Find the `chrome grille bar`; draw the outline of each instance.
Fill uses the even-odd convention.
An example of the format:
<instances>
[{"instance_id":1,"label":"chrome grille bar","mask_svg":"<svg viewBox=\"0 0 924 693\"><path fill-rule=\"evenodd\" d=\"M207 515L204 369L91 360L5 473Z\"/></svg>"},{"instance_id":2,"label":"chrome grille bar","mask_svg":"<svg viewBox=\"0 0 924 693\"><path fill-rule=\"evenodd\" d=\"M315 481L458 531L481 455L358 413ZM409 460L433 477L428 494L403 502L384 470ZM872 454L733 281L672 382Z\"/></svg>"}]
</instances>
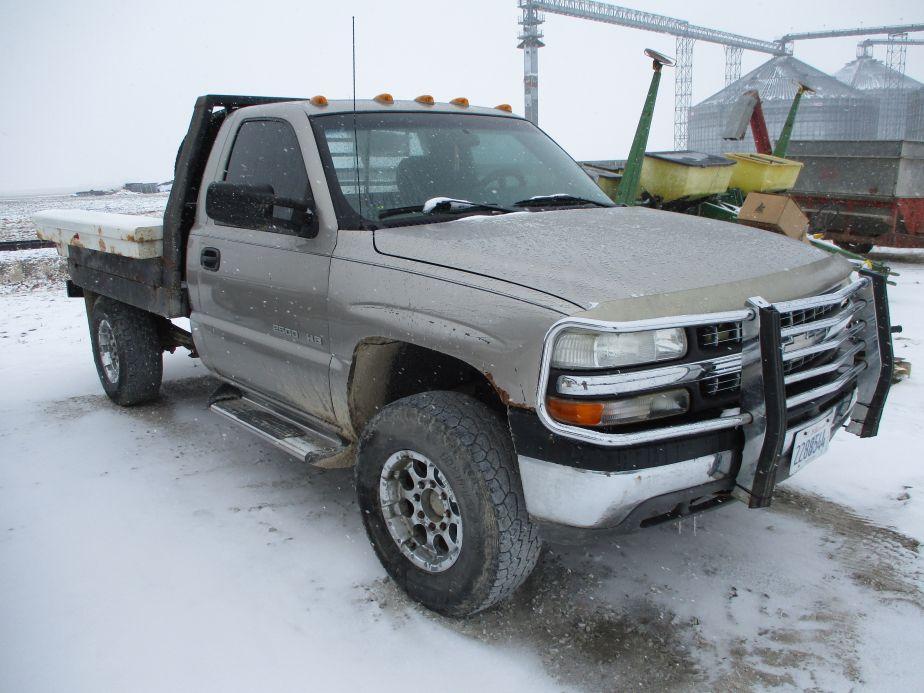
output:
<instances>
[{"instance_id":1,"label":"chrome grille bar","mask_svg":"<svg viewBox=\"0 0 924 693\"><path fill-rule=\"evenodd\" d=\"M839 303L861 290L869 285L869 280L865 278L861 278L836 292L782 302L774 303L773 306L781 313L786 313Z\"/></svg>"},{"instance_id":2,"label":"chrome grille bar","mask_svg":"<svg viewBox=\"0 0 924 693\"><path fill-rule=\"evenodd\" d=\"M865 328L863 321L858 323L835 337L817 344L797 349L788 350L784 349L782 358L784 362L813 355L841 347L844 342L862 332Z\"/></svg>"},{"instance_id":3,"label":"chrome grille bar","mask_svg":"<svg viewBox=\"0 0 924 693\"><path fill-rule=\"evenodd\" d=\"M784 381L786 385L788 385L807 380L823 375L834 372L841 368L853 359L866 348L866 343L862 341L848 349L833 361L816 367L794 372L785 376Z\"/></svg>"},{"instance_id":4,"label":"chrome grille bar","mask_svg":"<svg viewBox=\"0 0 924 693\"><path fill-rule=\"evenodd\" d=\"M782 337L785 338L812 331L824 329L834 333L847 326L856 314L866 307L866 301L861 300L852 301L842 310L832 317L783 328L781 331Z\"/></svg>"},{"instance_id":5,"label":"chrome grille bar","mask_svg":"<svg viewBox=\"0 0 924 693\"><path fill-rule=\"evenodd\" d=\"M853 366L838 378L832 381L813 389L787 398L786 402L787 410L796 407L821 397L835 393L846 385L868 367L864 361Z\"/></svg>"},{"instance_id":6,"label":"chrome grille bar","mask_svg":"<svg viewBox=\"0 0 924 693\"><path fill-rule=\"evenodd\" d=\"M616 374L594 376L574 375L565 375L559 376L556 386L557 391L562 394L577 396L603 396L627 394L670 385L694 382L703 378L739 372L741 368L741 354L735 354L724 357L687 364Z\"/></svg>"}]
</instances>

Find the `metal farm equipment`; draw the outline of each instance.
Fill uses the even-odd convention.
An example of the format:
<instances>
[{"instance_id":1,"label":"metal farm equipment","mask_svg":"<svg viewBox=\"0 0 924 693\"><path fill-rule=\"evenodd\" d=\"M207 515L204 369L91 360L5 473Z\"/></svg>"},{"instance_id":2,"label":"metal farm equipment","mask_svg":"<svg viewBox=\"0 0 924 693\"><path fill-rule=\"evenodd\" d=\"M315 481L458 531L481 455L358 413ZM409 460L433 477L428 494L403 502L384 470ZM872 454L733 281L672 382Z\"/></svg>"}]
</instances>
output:
<instances>
[{"instance_id":1,"label":"metal farm equipment","mask_svg":"<svg viewBox=\"0 0 924 693\"><path fill-rule=\"evenodd\" d=\"M794 141L790 142L789 157L805 164L791 194L811 221L811 228L846 249L862 253L868 252L872 246L907 247L924 248L924 142L902 140L888 141Z\"/></svg>"}]
</instances>

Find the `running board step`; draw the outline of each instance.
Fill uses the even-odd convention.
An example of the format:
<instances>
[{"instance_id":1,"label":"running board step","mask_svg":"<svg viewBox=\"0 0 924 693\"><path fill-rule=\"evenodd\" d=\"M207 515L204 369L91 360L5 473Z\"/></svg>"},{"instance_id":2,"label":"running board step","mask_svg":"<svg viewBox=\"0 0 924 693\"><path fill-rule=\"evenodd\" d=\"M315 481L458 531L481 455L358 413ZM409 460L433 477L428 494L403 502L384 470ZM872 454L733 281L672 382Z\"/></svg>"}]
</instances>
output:
<instances>
[{"instance_id":1,"label":"running board step","mask_svg":"<svg viewBox=\"0 0 924 693\"><path fill-rule=\"evenodd\" d=\"M349 450L349 446L333 434L312 428L264 405L244 397L234 397L225 399L213 399L210 405L210 410L224 417L298 459L317 466L342 466L334 461L342 457Z\"/></svg>"}]
</instances>

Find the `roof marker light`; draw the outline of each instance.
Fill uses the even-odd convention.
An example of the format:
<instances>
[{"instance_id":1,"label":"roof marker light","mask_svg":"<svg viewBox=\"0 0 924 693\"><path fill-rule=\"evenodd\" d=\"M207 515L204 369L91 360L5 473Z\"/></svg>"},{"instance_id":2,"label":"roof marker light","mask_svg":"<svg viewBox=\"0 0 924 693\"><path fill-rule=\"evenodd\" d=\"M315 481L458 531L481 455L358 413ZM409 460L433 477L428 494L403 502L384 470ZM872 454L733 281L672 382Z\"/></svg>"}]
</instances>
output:
<instances>
[{"instance_id":1,"label":"roof marker light","mask_svg":"<svg viewBox=\"0 0 924 693\"><path fill-rule=\"evenodd\" d=\"M394 99L392 95L388 93L382 93L375 96L373 100L381 104L386 105L393 105Z\"/></svg>"},{"instance_id":2,"label":"roof marker light","mask_svg":"<svg viewBox=\"0 0 924 693\"><path fill-rule=\"evenodd\" d=\"M427 94L423 94L415 98L415 102L425 105L433 105L435 102L433 96Z\"/></svg>"},{"instance_id":3,"label":"roof marker light","mask_svg":"<svg viewBox=\"0 0 924 693\"><path fill-rule=\"evenodd\" d=\"M467 108L469 105L469 100L464 97L457 97L450 101L451 104L462 108Z\"/></svg>"},{"instance_id":4,"label":"roof marker light","mask_svg":"<svg viewBox=\"0 0 924 693\"><path fill-rule=\"evenodd\" d=\"M308 100L313 105L317 107L324 107L328 105L328 99L322 95L315 95Z\"/></svg>"},{"instance_id":5,"label":"roof marker light","mask_svg":"<svg viewBox=\"0 0 924 693\"><path fill-rule=\"evenodd\" d=\"M512 108L510 104L503 103L496 106L495 107L496 110L500 110L508 113L512 113Z\"/></svg>"}]
</instances>

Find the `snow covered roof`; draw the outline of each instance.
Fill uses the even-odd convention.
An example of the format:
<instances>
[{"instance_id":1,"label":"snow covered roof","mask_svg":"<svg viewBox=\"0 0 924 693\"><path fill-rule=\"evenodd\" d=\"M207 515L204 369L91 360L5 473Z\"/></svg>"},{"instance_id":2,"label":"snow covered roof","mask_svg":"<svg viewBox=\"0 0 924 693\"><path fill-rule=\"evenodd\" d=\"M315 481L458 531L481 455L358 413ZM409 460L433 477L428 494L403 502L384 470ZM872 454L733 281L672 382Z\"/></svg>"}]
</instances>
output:
<instances>
[{"instance_id":1,"label":"snow covered roof","mask_svg":"<svg viewBox=\"0 0 924 693\"><path fill-rule=\"evenodd\" d=\"M890 89L895 83L895 77L899 78L899 84L905 89L917 89L924 88L923 84L906 75L901 75L881 61L869 56L861 56L848 63L834 75L837 80L854 88L862 91Z\"/></svg>"},{"instance_id":2,"label":"snow covered roof","mask_svg":"<svg viewBox=\"0 0 924 693\"><path fill-rule=\"evenodd\" d=\"M831 98L864 98L861 93L831 76L791 56L775 56L697 105L728 104L736 103L743 93L750 90L757 90L763 102L778 100L791 101L795 94L800 83L812 88L816 92L807 94L804 98L820 99Z\"/></svg>"}]
</instances>

